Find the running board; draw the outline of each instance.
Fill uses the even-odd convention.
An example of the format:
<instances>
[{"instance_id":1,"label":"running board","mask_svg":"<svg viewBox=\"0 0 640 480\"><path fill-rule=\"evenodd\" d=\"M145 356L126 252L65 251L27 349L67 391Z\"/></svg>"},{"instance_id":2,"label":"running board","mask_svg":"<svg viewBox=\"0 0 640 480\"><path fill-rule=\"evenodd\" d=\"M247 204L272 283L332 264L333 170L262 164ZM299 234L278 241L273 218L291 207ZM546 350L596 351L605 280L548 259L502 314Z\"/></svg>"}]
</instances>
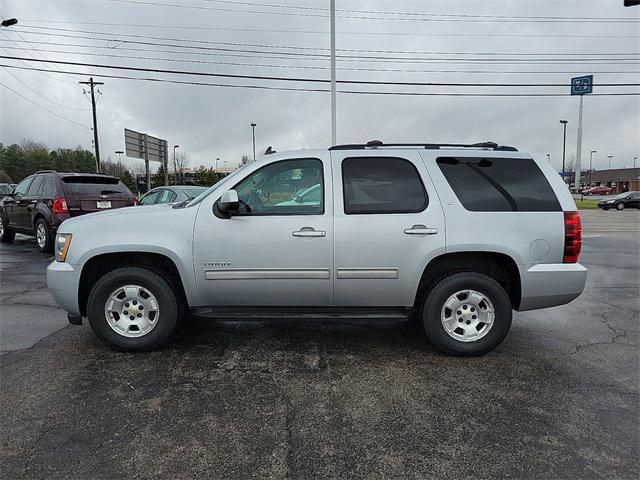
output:
<instances>
[{"instance_id":1,"label":"running board","mask_svg":"<svg viewBox=\"0 0 640 480\"><path fill-rule=\"evenodd\" d=\"M316 308L312 307L298 308L289 308L285 309L268 307L200 307L190 309L195 316L211 318L253 320L289 320L293 319L306 320L343 320L382 321L396 321L407 320L413 311L409 308L392 308L384 307L372 309L356 308Z\"/></svg>"}]
</instances>

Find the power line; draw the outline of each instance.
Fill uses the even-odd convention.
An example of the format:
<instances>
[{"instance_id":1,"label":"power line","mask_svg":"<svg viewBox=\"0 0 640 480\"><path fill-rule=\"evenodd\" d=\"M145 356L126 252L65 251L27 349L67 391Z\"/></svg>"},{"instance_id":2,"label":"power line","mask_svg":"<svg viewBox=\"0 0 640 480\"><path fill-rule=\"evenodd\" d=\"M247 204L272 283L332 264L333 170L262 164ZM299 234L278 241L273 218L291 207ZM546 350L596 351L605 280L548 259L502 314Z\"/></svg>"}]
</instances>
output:
<instances>
[{"instance_id":1,"label":"power line","mask_svg":"<svg viewBox=\"0 0 640 480\"><path fill-rule=\"evenodd\" d=\"M617 23L630 24L639 23L640 20L617 17L603 18L599 19L595 18L590 19L586 17L570 19L559 17L555 19L541 17L537 18L531 17L523 17L473 16L458 18L428 18L411 16L407 18L393 17L380 18L380 12L369 11L370 15L362 14L342 14L337 17L341 19L403 21L440 22L511 23ZM245 13L266 15L323 18L329 18L329 13L308 13L277 11L269 11L246 9L185 4L167 3L145 0L106 0L112 2L137 5L201 10L237 13ZM393 15L402 15L394 12Z\"/></svg>"},{"instance_id":2,"label":"power line","mask_svg":"<svg viewBox=\"0 0 640 480\"><path fill-rule=\"evenodd\" d=\"M392 32L370 31L342 31L336 32L342 36L346 35L387 36L416 36L439 37L495 37L548 38L640 38L640 35L624 34L557 34L543 33L539 34L527 33L518 33L514 34L497 32L493 33L447 32L442 33L434 32ZM140 28L173 29L216 31L251 32L264 33L301 34L328 35L330 31L314 30L298 30L288 29L284 30L222 27L217 27L190 25L122 23L75 21L67 20L33 19L27 19L22 22L31 22L61 24L93 25L104 26L129 27Z\"/></svg>"},{"instance_id":3,"label":"power line","mask_svg":"<svg viewBox=\"0 0 640 480\"><path fill-rule=\"evenodd\" d=\"M70 75L84 74L107 78L144 81L184 85L240 88L265 90L307 92L330 92L330 89L316 88L284 87L279 87L260 85L251 85L229 84L212 83L164 79L149 77L132 77L120 75L86 73L58 70L50 70L50 72ZM566 97L571 95L567 93L475 93L411 92L371 91L338 90L338 93L345 94L378 95L413 96L440 96L463 97ZM612 93L595 93L589 95L593 96L639 96L640 92L616 92ZM24 67L16 65L0 64L0 67L4 67L28 70L42 70L35 67Z\"/></svg>"},{"instance_id":4,"label":"power line","mask_svg":"<svg viewBox=\"0 0 640 480\"><path fill-rule=\"evenodd\" d=\"M130 71L199 76L234 79L312 83L330 83L331 80L299 77L287 77L229 74L209 72L188 71L114 65L88 63L57 60L52 60L47 63L65 65L80 66ZM529 83L512 84L504 83L456 83L434 82L401 82L354 80L338 80L337 83L346 84L371 85L414 86L462 86L485 87L569 87L571 84ZM617 87L622 86L640 86L640 83L600 83L593 86ZM6 56L0 55L2 59L27 61L32 62L44 62L44 60L31 58Z\"/></svg>"},{"instance_id":5,"label":"power line","mask_svg":"<svg viewBox=\"0 0 640 480\"><path fill-rule=\"evenodd\" d=\"M46 30L109 36L138 38L179 42L184 42L216 45L287 49L298 50L305 50L328 51L331 49L324 47L312 47L293 45L279 45L233 42L227 42L169 37L142 35L126 33L103 32L99 32L88 30L46 27L26 24L20 24L24 28L29 28L39 30ZM574 55L575 52L558 53L557 51L551 52L471 52L449 51L427 51L405 50L379 50L365 49L339 48L335 51L342 52L375 53L402 54L441 55L484 55L491 56L495 55L534 56L553 56ZM631 55L640 55L638 52L610 52L604 53L588 52L592 56ZM41 32L35 31L19 30L25 33L40 34ZM127 41L129 40L120 38L119 41Z\"/></svg>"},{"instance_id":6,"label":"power line","mask_svg":"<svg viewBox=\"0 0 640 480\"><path fill-rule=\"evenodd\" d=\"M364 61L368 62L391 61L398 63L431 63L454 62L482 62L501 63L505 62L514 63L603 63L603 61L630 62L636 62L639 58L560 58L535 58L523 59L501 58L439 58L401 57L354 55L336 55L337 59L352 61ZM239 53L248 53L258 55L281 55L287 57L298 57L312 59L328 59L330 54L306 53L280 51L276 52L252 49L241 49L225 47L217 47L194 45L179 45L164 43L135 40L129 40L125 38L103 38L89 37L82 35L73 35L42 32L37 32L38 35L112 42L152 46L160 46L177 48L200 51L209 51ZM638 54L622 54L626 55L640 55Z\"/></svg>"},{"instance_id":7,"label":"power line","mask_svg":"<svg viewBox=\"0 0 640 480\"><path fill-rule=\"evenodd\" d=\"M4 83L0 82L0 85L10 91L40 108L55 116L73 124L80 126L90 131L90 128L82 124L68 118L45 107L16 91L4 84ZM25 68L23 67L15 67L18 68Z\"/></svg>"},{"instance_id":8,"label":"power line","mask_svg":"<svg viewBox=\"0 0 640 480\"><path fill-rule=\"evenodd\" d=\"M17 49L25 51L30 50L58 54L116 58L135 60L161 61L182 63L205 64L262 68L276 68L322 70L328 70L329 67L313 65L260 64L250 63L193 60L181 58L154 57L130 55L119 55L106 53L45 49L28 49L13 47L2 47L3 50ZM566 70L562 71L533 71L521 70L517 71L491 70L452 70L430 69L398 69L340 67L341 71L391 72L400 73L442 73L475 74L560 74L564 75L571 74L640 74L640 71L627 71L615 70L595 71L591 70L587 71ZM117 50L136 51L154 53L180 53L164 50L155 50L131 48L120 48ZM83 47L82 45L68 45Z\"/></svg>"}]
</instances>

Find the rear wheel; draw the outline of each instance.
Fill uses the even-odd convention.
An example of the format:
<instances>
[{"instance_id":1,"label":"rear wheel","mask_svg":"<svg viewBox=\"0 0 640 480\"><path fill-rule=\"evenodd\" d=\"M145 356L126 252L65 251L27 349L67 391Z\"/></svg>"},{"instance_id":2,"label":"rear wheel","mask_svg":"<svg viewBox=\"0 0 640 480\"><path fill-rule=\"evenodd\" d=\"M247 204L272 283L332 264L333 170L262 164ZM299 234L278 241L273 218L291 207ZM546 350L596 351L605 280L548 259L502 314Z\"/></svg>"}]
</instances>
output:
<instances>
[{"instance_id":1,"label":"rear wheel","mask_svg":"<svg viewBox=\"0 0 640 480\"><path fill-rule=\"evenodd\" d=\"M15 233L9 226L2 214L0 212L0 242L5 243L12 243L15 237Z\"/></svg>"},{"instance_id":2,"label":"rear wheel","mask_svg":"<svg viewBox=\"0 0 640 480\"><path fill-rule=\"evenodd\" d=\"M47 223L43 218L39 218L35 224L36 242L39 250L43 253L48 253L53 251L54 235Z\"/></svg>"},{"instance_id":3,"label":"rear wheel","mask_svg":"<svg viewBox=\"0 0 640 480\"><path fill-rule=\"evenodd\" d=\"M489 276L475 272L464 272L450 275L441 280L427 295L423 308L423 321L426 334L439 350L450 355L469 356L482 355L492 350L501 343L510 329L512 317L512 307L508 294L498 282Z\"/></svg>"},{"instance_id":4,"label":"rear wheel","mask_svg":"<svg viewBox=\"0 0 640 480\"><path fill-rule=\"evenodd\" d=\"M170 338L177 325L180 309L176 293L168 282L155 272L142 267L125 267L108 273L98 280L89 295L87 310L88 321L95 334L105 343L113 348L123 351L146 351L158 348Z\"/></svg>"}]
</instances>

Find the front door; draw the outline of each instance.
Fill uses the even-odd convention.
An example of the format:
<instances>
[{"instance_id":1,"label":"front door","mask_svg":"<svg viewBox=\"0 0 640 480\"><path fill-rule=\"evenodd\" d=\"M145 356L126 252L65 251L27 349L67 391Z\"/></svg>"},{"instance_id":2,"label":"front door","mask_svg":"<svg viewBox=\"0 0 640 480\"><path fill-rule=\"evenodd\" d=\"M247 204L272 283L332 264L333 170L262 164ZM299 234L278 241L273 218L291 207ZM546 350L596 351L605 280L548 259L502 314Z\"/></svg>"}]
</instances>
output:
<instances>
[{"instance_id":1,"label":"front door","mask_svg":"<svg viewBox=\"0 0 640 480\"><path fill-rule=\"evenodd\" d=\"M423 269L431 258L444 252L445 242L444 215L423 161L416 150L403 151L401 156L380 149L355 152L332 151L335 196L334 209L335 243L335 289L334 302L336 306L373 306L406 307L412 306Z\"/></svg>"},{"instance_id":2,"label":"front door","mask_svg":"<svg viewBox=\"0 0 640 480\"><path fill-rule=\"evenodd\" d=\"M237 182L225 186L225 190L236 189L240 203L240 212L230 218L221 218L214 213L215 204L223 192L212 195L199 207L194 235L194 266L198 290L205 304L212 306L330 306L332 302L333 231L331 181L331 166L328 153L325 158L306 158L275 160L268 164L249 166Z\"/></svg>"},{"instance_id":3,"label":"front door","mask_svg":"<svg viewBox=\"0 0 640 480\"><path fill-rule=\"evenodd\" d=\"M5 199L5 208L10 225L21 228L25 228L27 223L27 200L25 199L28 190L34 178L35 177L28 177L19 183L15 188L11 196Z\"/></svg>"}]
</instances>

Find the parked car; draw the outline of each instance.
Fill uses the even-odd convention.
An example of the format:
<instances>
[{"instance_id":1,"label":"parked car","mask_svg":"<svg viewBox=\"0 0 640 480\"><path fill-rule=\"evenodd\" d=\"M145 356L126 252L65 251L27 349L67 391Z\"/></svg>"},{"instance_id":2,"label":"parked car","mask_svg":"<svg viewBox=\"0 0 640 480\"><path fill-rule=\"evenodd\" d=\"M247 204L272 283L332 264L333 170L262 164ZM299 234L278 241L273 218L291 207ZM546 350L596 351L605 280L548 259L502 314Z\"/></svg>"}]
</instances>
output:
<instances>
[{"instance_id":1,"label":"parked car","mask_svg":"<svg viewBox=\"0 0 640 480\"><path fill-rule=\"evenodd\" d=\"M588 188L582 191L583 196L584 195L609 195L613 193L614 189L610 187L602 186L598 186L594 187Z\"/></svg>"},{"instance_id":2,"label":"parked car","mask_svg":"<svg viewBox=\"0 0 640 480\"><path fill-rule=\"evenodd\" d=\"M39 251L46 252L52 251L56 232L61 223L66 219L89 213L135 205L135 198L129 190L118 178L100 174L72 173L60 173L46 169L30 176L21 181L10 194L0 200L0 242L12 242L16 233L35 236Z\"/></svg>"},{"instance_id":3,"label":"parked car","mask_svg":"<svg viewBox=\"0 0 640 480\"><path fill-rule=\"evenodd\" d=\"M11 193L13 189L10 184L6 183L0 183L0 198Z\"/></svg>"},{"instance_id":4,"label":"parked car","mask_svg":"<svg viewBox=\"0 0 640 480\"><path fill-rule=\"evenodd\" d=\"M608 210L614 208L618 210L622 210L626 208L636 208L640 209L640 192L634 191L630 191L618 195L611 199L602 200L598 202L598 207L604 210Z\"/></svg>"},{"instance_id":5,"label":"parked car","mask_svg":"<svg viewBox=\"0 0 640 480\"><path fill-rule=\"evenodd\" d=\"M571 194L545 158L489 143L470 145L385 145L375 142L267 155L228 176L191 202L109 212L64 221L56 238L56 259L47 268L47 284L72 324L80 324L85 316L98 338L115 349L133 351L153 350L169 340L184 312L213 317L292 316L311 319L320 316L375 319L417 318L438 350L454 355L481 355L500 345L510 328L513 309L521 311L551 307L568 303L582 293L588 270L577 262L581 247L581 221ZM283 194L300 187L320 189L316 201L282 202Z\"/></svg>"},{"instance_id":6,"label":"parked car","mask_svg":"<svg viewBox=\"0 0 640 480\"><path fill-rule=\"evenodd\" d=\"M149 191L140 199L139 204L142 205L152 205L159 204L176 203L192 199L196 197L208 189L207 187L188 185L177 185L175 186L167 186L157 187Z\"/></svg>"}]
</instances>

